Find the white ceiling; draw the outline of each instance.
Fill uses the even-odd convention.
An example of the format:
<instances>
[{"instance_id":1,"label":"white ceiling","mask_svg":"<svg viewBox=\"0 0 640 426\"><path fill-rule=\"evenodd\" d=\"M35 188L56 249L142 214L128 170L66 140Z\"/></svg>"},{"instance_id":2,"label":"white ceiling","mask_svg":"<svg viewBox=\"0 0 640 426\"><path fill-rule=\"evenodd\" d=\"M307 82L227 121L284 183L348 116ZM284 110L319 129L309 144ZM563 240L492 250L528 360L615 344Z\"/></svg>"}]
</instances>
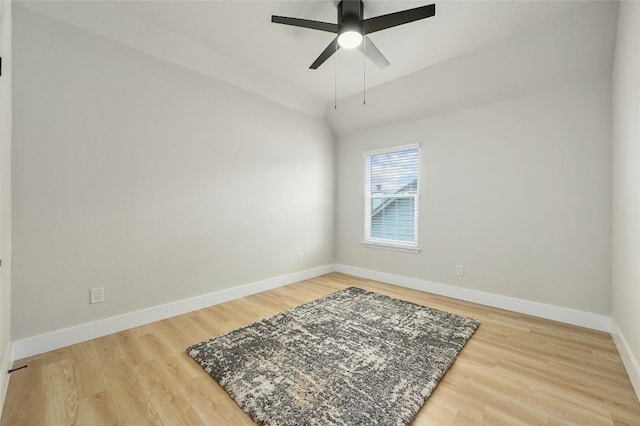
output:
<instances>
[{"instance_id":1,"label":"white ceiling","mask_svg":"<svg viewBox=\"0 0 640 426\"><path fill-rule=\"evenodd\" d=\"M337 58L333 57L317 70L310 70L309 66L335 37L329 33L270 23L271 14L332 22L337 22L335 0L264 1L132 1L118 2L119 6L167 29L185 36L211 50L273 77L292 84L324 102L333 102L336 77L339 97L348 96L363 89L363 55L357 50L339 50ZM589 2L565 1L437 1L436 16L372 34L371 38L391 63L386 69L380 69L371 62L366 62L366 82L368 87L373 87L494 42L585 6ZM390 1L374 0L365 2L365 18L394 12L433 3L429 0L415 1Z\"/></svg>"},{"instance_id":2,"label":"white ceiling","mask_svg":"<svg viewBox=\"0 0 640 426\"><path fill-rule=\"evenodd\" d=\"M359 51L342 49L317 70L309 70L309 66L334 37L329 33L270 23L272 14L332 22L336 22L336 0L243 1L214 0L204 1L168 0L144 1L66 1L18 2L38 11L175 63L216 77L295 109L319 116L327 116L327 105L333 105L335 92L340 100L361 92L364 86L363 69L366 65L366 91L379 87L388 87L391 82L410 79L461 57L518 37L571 19L598 3L591 1L436 1L436 16L372 34L371 38L391 63L386 69L380 69L364 58ZM365 18L429 4L434 1L365 0ZM615 34L615 20L608 19L606 23L608 34ZM588 34L594 22L584 19L582 34ZM609 61L613 53L604 51L599 57L601 61ZM567 45L566 55L572 56L574 42ZM526 49L528 41L515 45ZM614 3L598 2L606 8ZM612 49L610 43L601 50ZM556 57L562 57L562 52L555 52ZM617 11L617 6L607 9Z\"/></svg>"},{"instance_id":3,"label":"white ceiling","mask_svg":"<svg viewBox=\"0 0 640 426\"><path fill-rule=\"evenodd\" d=\"M367 90L365 106L362 93L339 100L337 110L330 106L326 110L326 118L337 135L427 118L493 103L577 84L589 84L595 80L610 79L614 56L618 11L617 2L591 2L587 7L579 9L560 19L553 20L446 61L438 63L395 80Z\"/></svg>"}]
</instances>

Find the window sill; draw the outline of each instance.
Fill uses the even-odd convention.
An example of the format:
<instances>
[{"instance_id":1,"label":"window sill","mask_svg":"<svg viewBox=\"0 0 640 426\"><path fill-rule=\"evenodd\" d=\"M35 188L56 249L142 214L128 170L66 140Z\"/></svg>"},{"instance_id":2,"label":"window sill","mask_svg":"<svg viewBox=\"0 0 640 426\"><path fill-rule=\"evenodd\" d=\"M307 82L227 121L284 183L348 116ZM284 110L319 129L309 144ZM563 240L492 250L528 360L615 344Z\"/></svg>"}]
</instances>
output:
<instances>
[{"instance_id":1,"label":"window sill","mask_svg":"<svg viewBox=\"0 0 640 426\"><path fill-rule=\"evenodd\" d=\"M377 243L365 241L361 242L362 247L388 250L402 252L417 254L420 253L420 248L416 247L410 247L390 244L388 243Z\"/></svg>"}]
</instances>

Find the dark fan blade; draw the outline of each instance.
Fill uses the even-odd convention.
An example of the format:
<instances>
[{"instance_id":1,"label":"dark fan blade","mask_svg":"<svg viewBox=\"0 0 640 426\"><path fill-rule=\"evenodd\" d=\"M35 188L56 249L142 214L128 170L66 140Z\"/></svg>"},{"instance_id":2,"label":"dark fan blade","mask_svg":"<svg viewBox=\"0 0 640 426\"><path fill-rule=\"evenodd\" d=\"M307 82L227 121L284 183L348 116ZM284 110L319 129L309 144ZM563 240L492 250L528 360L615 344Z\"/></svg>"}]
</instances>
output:
<instances>
[{"instance_id":1,"label":"dark fan blade","mask_svg":"<svg viewBox=\"0 0 640 426\"><path fill-rule=\"evenodd\" d=\"M375 17L367 19L363 21L363 30L365 34L369 34L378 31L397 26L418 20L434 16L435 14L435 4L429 5L407 10Z\"/></svg>"},{"instance_id":2,"label":"dark fan blade","mask_svg":"<svg viewBox=\"0 0 640 426\"><path fill-rule=\"evenodd\" d=\"M317 69L321 65L332 55L336 52L339 48L337 41L337 36L327 47L320 55L310 67L310 69Z\"/></svg>"},{"instance_id":3,"label":"dark fan blade","mask_svg":"<svg viewBox=\"0 0 640 426\"><path fill-rule=\"evenodd\" d=\"M373 42L368 36L365 36L363 42L358 48L373 62L380 68L384 68L390 65L389 61L388 61Z\"/></svg>"},{"instance_id":4,"label":"dark fan blade","mask_svg":"<svg viewBox=\"0 0 640 426\"><path fill-rule=\"evenodd\" d=\"M338 33L338 25L336 24L310 20L272 15L272 22L277 23L299 27L324 31L334 33Z\"/></svg>"}]
</instances>

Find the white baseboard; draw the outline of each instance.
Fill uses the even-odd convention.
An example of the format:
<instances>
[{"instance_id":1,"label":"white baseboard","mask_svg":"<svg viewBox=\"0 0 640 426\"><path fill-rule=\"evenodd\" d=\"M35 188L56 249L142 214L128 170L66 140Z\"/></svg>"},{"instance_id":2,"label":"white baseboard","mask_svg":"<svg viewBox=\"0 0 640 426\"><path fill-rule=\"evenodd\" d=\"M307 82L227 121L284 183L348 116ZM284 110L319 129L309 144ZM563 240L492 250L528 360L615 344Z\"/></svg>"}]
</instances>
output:
<instances>
[{"instance_id":1,"label":"white baseboard","mask_svg":"<svg viewBox=\"0 0 640 426\"><path fill-rule=\"evenodd\" d=\"M276 288L329 273L335 270L334 264L323 266L222 290L195 297L108 318L63 329L19 340L13 341L13 359L17 360L121 331L207 307Z\"/></svg>"},{"instance_id":2,"label":"white baseboard","mask_svg":"<svg viewBox=\"0 0 640 426\"><path fill-rule=\"evenodd\" d=\"M8 387L10 379L10 374L8 374L8 370L12 367L14 359L13 352L13 347L11 341L7 347L7 351L2 359L0 374L0 416L1 418Z\"/></svg>"},{"instance_id":3,"label":"white baseboard","mask_svg":"<svg viewBox=\"0 0 640 426\"><path fill-rule=\"evenodd\" d=\"M405 287L490 306L607 332L611 332L611 319L606 316L478 291L387 273L345 265L327 265L252 283L158 306L67 328L19 340L13 341L11 361L24 358L121 331L239 298L276 288L336 271Z\"/></svg>"},{"instance_id":4,"label":"white baseboard","mask_svg":"<svg viewBox=\"0 0 640 426\"><path fill-rule=\"evenodd\" d=\"M612 329L611 333L628 375L638 398L640 401L640 366L639 362L635 357L625 337L615 319L616 318L612 318Z\"/></svg>"},{"instance_id":5,"label":"white baseboard","mask_svg":"<svg viewBox=\"0 0 640 426\"><path fill-rule=\"evenodd\" d=\"M336 271L364 278L383 282L467 301L552 320L606 332L611 332L611 318L607 316L550 305L489 293L403 276L346 265L336 264Z\"/></svg>"}]
</instances>

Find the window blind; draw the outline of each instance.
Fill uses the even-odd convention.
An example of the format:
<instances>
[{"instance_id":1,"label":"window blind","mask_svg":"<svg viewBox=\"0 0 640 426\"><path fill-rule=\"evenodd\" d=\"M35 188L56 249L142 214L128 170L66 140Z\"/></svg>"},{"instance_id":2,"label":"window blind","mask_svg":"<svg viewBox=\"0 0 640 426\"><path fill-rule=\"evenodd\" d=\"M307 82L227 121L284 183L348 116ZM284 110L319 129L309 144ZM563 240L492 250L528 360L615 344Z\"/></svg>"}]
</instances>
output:
<instances>
[{"instance_id":1,"label":"window blind","mask_svg":"<svg viewBox=\"0 0 640 426\"><path fill-rule=\"evenodd\" d=\"M419 147L415 144L385 149L365 152L365 196L364 217L365 229L364 244L404 248L418 248L418 207Z\"/></svg>"}]
</instances>

